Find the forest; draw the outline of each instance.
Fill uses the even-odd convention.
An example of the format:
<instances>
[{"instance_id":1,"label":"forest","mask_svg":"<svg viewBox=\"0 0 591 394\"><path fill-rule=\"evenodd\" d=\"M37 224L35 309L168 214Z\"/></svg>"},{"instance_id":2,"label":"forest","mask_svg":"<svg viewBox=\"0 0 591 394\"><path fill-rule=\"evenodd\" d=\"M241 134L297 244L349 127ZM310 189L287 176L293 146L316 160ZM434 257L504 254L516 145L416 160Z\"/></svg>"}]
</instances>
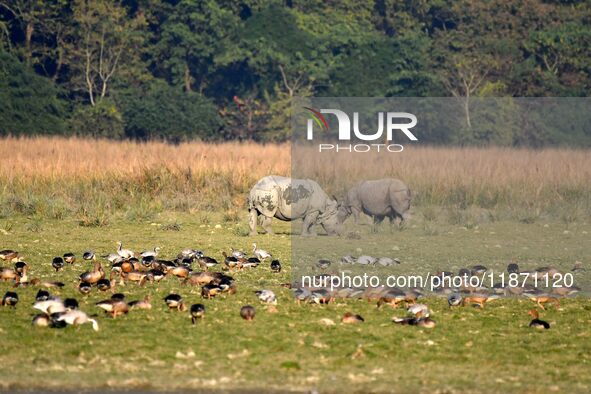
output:
<instances>
[{"instance_id":1,"label":"forest","mask_svg":"<svg viewBox=\"0 0 591 394\"><path fill-rule=\"evenodd\" d=\"M591 8L585 0L459 0L141 0L0 0L0 135L27 136L40 134L139 140L163 140L175 143L191 140L216 141L227 140L277 142L289 139L291 101L293 97L515 97L588 97L591 87ZM534 146L560 145L591 146L591 128L585 126L573 139L546 132L535 135L517 130L500 138L494 134L462 131L465 143L475 145ZM458 144L458 138L448 129L430 141L437 144Z\"/></svg>"}]
</instances>

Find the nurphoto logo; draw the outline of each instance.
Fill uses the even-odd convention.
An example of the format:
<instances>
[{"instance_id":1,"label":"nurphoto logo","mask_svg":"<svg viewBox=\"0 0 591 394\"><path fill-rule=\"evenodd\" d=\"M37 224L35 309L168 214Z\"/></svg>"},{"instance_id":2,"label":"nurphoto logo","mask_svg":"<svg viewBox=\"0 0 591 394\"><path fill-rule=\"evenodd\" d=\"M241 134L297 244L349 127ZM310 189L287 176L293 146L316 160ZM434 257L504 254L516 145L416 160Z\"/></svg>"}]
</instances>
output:
<instances>
[{"instance_id":1,"label":"nurphoto logo","mask_svg":"<svg viewBox=\"0 0 591 394\"><path fill-rule=\"evenodd\" d=\"M362 131L359 124L359 112L352 112L353 120L352 125L350 117L346 112L338 109L316 109L308 107L303 107L310 112L311 118L307 120L307 140L312 141L314 138L314 127L315 123L322 131L330 131L329 124L323 114L335 115L338 126L338 141L351 141L353 137L361 141L384 141L384 128L385 130L385 143L334 144L328 143L320 143L318 146L320 152L326 151L343 152L352 152L363 153L373 151L381 152L382 151L395 153L404 151L404 147L400 144L392 143L394 132L399 131L411 141L418 141L418 138L409 130L417 125L417 117L413 114L406 112L377 112L377 118L378 122L377 131Z\"/></svg>"}]
</instances>

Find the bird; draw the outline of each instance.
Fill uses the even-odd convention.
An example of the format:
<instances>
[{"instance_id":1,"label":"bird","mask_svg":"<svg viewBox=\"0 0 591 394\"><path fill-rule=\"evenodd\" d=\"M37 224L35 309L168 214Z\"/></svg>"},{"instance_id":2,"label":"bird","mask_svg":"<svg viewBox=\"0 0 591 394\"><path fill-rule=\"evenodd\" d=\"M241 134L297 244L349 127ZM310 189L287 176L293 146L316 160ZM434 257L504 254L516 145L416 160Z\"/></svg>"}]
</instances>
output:
<instances>
[{"instance_id":1,"label":"bird","mask_svg":"<svg viewBox=\"0 0 591 394\"><path fill-rule=\"evenodd\" d=\"M573 272L581 272L585 271L585 269L582 262L580 261L576 261L574 264L573 268L570 270Z\"/></svg>"},{"instance_id":2,"label":"bird","mask_svg":"<svg viewBox=\"0 0 591 394\"><path fill-rule=\"evenodd\" d=\"M318 289L311 292L310 301L317 304L329 304L332 300L333 302L333 297L331 293L326 289Z\"/></svg>"},{"instance_id":3,"label":"bird","mask_svg":"<svg viewBox=\"0 0 591 394\"><path fill-rule=\"evenodd\" d=\"M480 275L488 271L488 268L482 265L475 265L471 267L470 266L471 274L474 275Z\"/></svg>"},{"instance_id":4,"label":"bird","mask_svg":"<svg viewBox=\"0 0 591 394\"><path fill-rule=\"evenodd\" d=\"M164 298L164 300L169 309L170 310L175 309L179 311L185 311L186 309L183 299L180 295L176 294L172 293L174 294L170 294Z\"/></svg>"},{"instance_id":5,"label":"bird","mask_svg":"<svg viewBox=\"0 0 591 394\"><path fill-rule=\"evenodd\" d=\"M114 319L119 315L127 314L129 310L127 303L123 300L119 300L107 299L109 300L104 300L96 303L95 305L111 315Z\"/></svg>"},{"instance_id":6,"label":"bird","mask_svg":"<svg viewBox=\"0 0 591 394\"><path fill-rule=\"evenodd\" d=\"M45 301L49 300L51 296L49 292L46 290L40 289L37 293L35 299L37 301Z\"/></svg>"},{"instance_id":7,"label":"bird","mask_svg":"<svg viewBox=\"0 0 591 394\"><path fill-rule=\"evenodd\" d=\"M462 298L462 306L465 306L469 304L473 305L477 305L481 308L484 308L485 304L491 301L499 298L499 296L497 295L475 294Z\"/></svg>"},{"instance_id":8,"label":"bird","mask_svg":"<svg viewBox=\"0 0 591 394\"><path fill-rule=\"evenodd\" d=\"M141 253L141 257L152 257L156 258L157 257L160 250L160 247L154 247L154 249L150 251L145 251Z\"/></svg>"},{"instance_id":9,"label":"bird","mask_svg":"<svg viewBox=\"0 0 591 394\"><path fill-rule=\"evenodd\" d=\"M341 320L342 324L353 324L360 323L365 321L363 317L361 315L352 313L353 312L346 312L343 316Z\"/></svg>"},{"instance_id":10,"label":"bird","mask_svg":"<svg viewBox=\"0 0 591 394\"><path fill-rule=\"evenodd\" d=\"M207 256L202 256L197 259L197 261L200 267L206 270L215 266L218 264L218 261L214 258Z\"/></svg>"},{"instance_id":11,"label":"bird","mask_svg":"<svg viewBox=\"0 0 591 394\"><path fill-rule=\"evenodd\" d=\"M15 264L14 268L17 273L18 274L22 276L25 272L26 271L27 263L23 261L17 261Z\"/></svg>"},{"instance_id":12,"label":"bird","mask_svg":"<svg viewBox=\"0 0 591 394\"><path fill-rule=\"evenodd\" d=\"M63 268L64 266L64 259L61 257L54 257L52 261L52 266L56 271L57 272Z\"/></svg>"},{"instance_id":13,"label":"bird","mask_svg":"<svg viewBox=\"0 0 591 394\"><path fill-rule=\"evenodd\" d=\"M412 317L396 318L396 317L391 320L396 324L405 325L410 325L428 328L433 328L436 326L436 322L429 317L422 317L418 318L416 317Z\"/></svg>"},{"instance_id":14,"label":"bird","mask_svg":"<svg viewBox=\"0 0 591 394\"><path fill-rule=\"evenodd\" d=\"M190 313L193 326L194 325L195 325L198 319L202 319L204 317L205 313L205 307L203 304L197 303L199 304L195 304L191 305L190 309Z\"/></svg>"},{"instance_id":15,"label":"bird","mask_svg":"<svg viewBox=\"0 0 591 394\"><path fill-rule=\"evenodd\" d=\"M537 310L533 309L528 312L528 316L529 315L533 318L529 324L529 327L531 327L539 329L549 329L551 325L547 322L539 319L539 314Z\"/></svg>"},{"instance_id":16,"label":"bird","mask_svg":"<svg viewBox=\"0 0 591 394\"><path fill-rule=\"evenodd\" d=\"M32 324L33 326L42 327L47 327L52 325L52 321L49 315L45 313L41 313L36 315L35 315L32 320Z\"/></svg>"},{"instance_id":17,"label":"bird","mask_svg":"<svg viewBox=\"0 0 591 394\"><path fill-rule=\"evenodd\" d=\"M244 305L240 310L240 316L244 319L248 321L252 321L255 317L256 311L254 307L250 305Z\"/></svg>"},{"instance_id":18,"label":"bird","mask_svg":"<svg viewBox=\"0 0 591 394\"><path fill-rule=\"evenodd\" d=\"M76 260L76 258L74 254L70 252L63 254L63 259L65 262L69 264L73 264Z\"/></svg>"},{"instance_id":19,"label":"bird","mask_svg":"<svg viewBox=\"0 0 591 394\"><path fill-rule=\"evenodd\" d=\"M276 273L280 273L282 268L281 264L279 260L272 260L270 266L272 272Z\"/></svg>"},{"instance_id":20,"label":"bird","mask_svg":"<svg viewBox=\"0 0 591 394\"><path fill-rule=\"evenodd\" d=\"M96 285L97 285L98 290L103 291L107 291L112 289L115 282L111 282L109 279L103 278L98 281Z\"/></svg>"},{"instance_id":21,"label":"bird","mask_svg":"<svg viewBox=\"0 0 591 394\"><path fill-rule=\"evenodd\" d=\"M92 251L85 251L83 254L83 259L88 261L93 260L95 260L95 253Z\"/></svg>"},{"instance_id":22,"label":"bird","mask_svg":"<svg viewBox=\"0 0 591 394\"><path fill-rule=\"evenodd\" d=\"M132 251L128 249L123 249L122 244L119 240L117 243L118 247L117 252L117 254L123 258L124 259L131 259L129 258L135 257L135 253Z\"/></svg>"},{"instance_id":23,"label":"bird","mask_svg":"<svg viewBox=\"0 0 591 394\"><path fill-rule=\"evenodd\" d=\"M88 295L91 292L92 288L91 284L87 282L81 281L78 286L78 289L80 293L84 295Z\"/></svg>"},{"instance_id":24,"label":"bird","mask_svg":"<svg viewBox=\"0 0 591 394\"><path fill-rule=\"evenodd\" d=\"M111 296L112 301L113 300L125 300L126 296L124 294L120 293L116 293Z\"/></svg>"},{"instance_id":25,"label":"bird","mask_svg":"<svg viewBox=\"0 0 591 394\"><path fill-rule=\"evenodd\" d=\"M269 304L277 305L277 301L276 296L273 291L264 289L262 290L255 291L255 293L261 302Z\"/></svg>"},{"instance_id":26,"label":"bird","mask_svg":"<svg viewBox=\"0 0 591 394\"><path fill-rule=\"evenodd\" d=\"M64 308L67 310L77 310L79 307L78 301L76 299L72 298L66 298L63 303Z\"/></svg>"},{"instance_id":27,"label":"bird","mask_svg":"<svg viewBox=\"0 0 591 394\"><path fill-rule=\"evenodd\" d=\"M38 310L49 315L56 313L66 312L66 308L63 302L59 299L50 299L43 301L38 301L33 304L33 308Z\"/></svg>"},{"instance_id":28,"label":"bird","mask_svg":"<svg viewBox=\"0 0 591 394\"><path fill-rule=\"evenodd\" d=\"M1 269L0 267L0 279L4 281L16 280L19 276L18 272L14 269L6 267L2 267Z\"/></svg>"},{"instance_id":29,"label":"bird","mask_svg":"<svg viewBox=\"0 0 591 394\"><path fill-rule=\"evenodd\" d=\"M7 249L5 250L1 250L0 253L0 259L7 261L12 261L18 258L19 254L17 251Z\"/></svg>"},{"instance_id":30,"label":"bird","mask_svg":"<svg viewBox=\"0 0 591 394\"><path fill-rule=\"evenodd\" d=\"M95 264L93 270L84 272L84 273L80 275L80 279L82 282L86 282L90 284L94 284L97 283L100 279L104 278L105 274L100 262L95 262Z\"/></svg>"},{"instance_id":31,"label":"bird","mask_svg":"<svg viewBox=\"0 0 591 394\"><path fill-rule=\"evenodd\" d=\"M223 290L221 286L211 283L210 283L203 286L202 286L201 290L201 294L202 298L205 298L210 299L216 296L221 293L222 293Z\"/></svg>"},{"instance_id":32,"label":"bird","mask_svg":"<svg viewBox=\"0 0 591 394\"><path fill-rule=\"evenodd\" d=\"M320 269L324 270L325 269L329 268L332 263L330 260L325 259L321 259L317 261L315 265Z\"/></svg>"},{"instance_id":33,"label":"bird","mask_svg":"<svg viewBox=\"0 0 591 394\"><path fill-rule=\"evenodd\" d=\"M448 296L448 304L449 308L461 305L463 300L461 295L458 293L453 293Z\"/></svg>"},{"instance_id":34,"label":"bird","mask_svg":"<svg viewBox=\"0 0 591 394\"><path fill-rule=\"evenodd\" d=\"M241 268L242 264L241 265L240 259L245 259L242 257L238 258L233 255L229 256L227 255L225 251L223 251L222 254L224 258L224 263L226 267L226 268L231 270L234 268Z\"/></svg>"},{"instance_id":35,"label":"bird","mask_svg":"<svg viewBox=\"0 0 591 394\"><path fill-rule=\"evenodd\" d=\"M363 255L358 258L357 258L356 262L357 264L366 265L374 265L377 261L377 259L375 257L367 255Z\"/></svg>"},{"instance_id":36,"label":"bird","mask_svg":"<svg viewBox=\"0 0 591 394\"><path fill-rule=\"evenodd\" d=\"M430 313L430 311L426 304L415 304L411 305L407 308L408 312L416 317L429 317Z\"/></svg>"},{"instance_id":37,"label":"bird","mask_svg":"<svg viewBox=\"0 0 591 394\"><path fill-rule=\"evenodd\" d=\"M236 258L237 259L241 259L246 258L246 255L244 251L240 250L235 250L234 248L230 248L232 252L232 256Z\"/></svg>"},{"instance_id":38,"label":"bird","mask_svg":"<svg viewBox=\"0 0 591 394\"><path fill-rule=\"evenodd\" d=\"M509 263L507 266L507 272L511 274L511 273L515 273L517 274L520 272L519 267L517 263Z\"/></svg>"},{"instance_id":39,"label":"bird","mask_svg":"<svg viewBox=\"0 0 591 394\"><path fill-rule=\"evenodd\" d=\"M84 324L91 323L94 331L99 331L99 327L98 323L95 319L89 318L87 314L81 311L77 310L72 310L59 314L54 321L59 322L63 322L69 325L80 325Z\"/></svg>"},{"instance_id":40,"label":"bird","mask_svg":"<svg viewBox=\"0 0 591 394\"><path fill-rule=\"evenodd\" d=\"M272 256L270 253L265 250L257 248L257 247L256 243L253 243L253 254L262 261L266 260L267 258L271 258Z\"/></svg>"},{"instance_id":41,"label":"bird","mask_svg":"<svg viewBox=\"0 0 591 394\"><path fill-rule=\"evenodd\" d=\"M294 290L293 288L294 297L297 304L301 305L301 301L308 302L311 296L311 292L307 289L305 288L295 288Z\"/></svg>"},{"instance_id":42,"label":"bird","mask_svg":"<svg viewBox=\"0 0 591 394\"><path fill-rule=\"evenodd\" d=\"M1 304L3 306L10 306L13 308L15 308L19 300L19 296L16 292L8 291L7 291L2 299Z\"/></svg>"},{"instance_id":43,"label":"bird","mask_svg":"<svg viewBox=\"0 0 591 394\"><path fill-rule=\"evenodd\" d=\"M149 294L145 296L143 300L133 301L129 302L128 304L130 308L135 309L144 309L148 310L152 308L151 302L151 297Z\"/></svg>"},{"instance_id":44,"label":"bird","mask_svg":"<svg viewBox=\"0 0 591 394\"><path fill-rule=\"evenodd\" d=\"M525 293L525 296L529 298L530 300L534 302L543 310L545 310L544 304L549 303L553 303L557 310L560 306L560 302L558 298L545 293L539 294L533 294Z\"/></svg>"}]
</instances>

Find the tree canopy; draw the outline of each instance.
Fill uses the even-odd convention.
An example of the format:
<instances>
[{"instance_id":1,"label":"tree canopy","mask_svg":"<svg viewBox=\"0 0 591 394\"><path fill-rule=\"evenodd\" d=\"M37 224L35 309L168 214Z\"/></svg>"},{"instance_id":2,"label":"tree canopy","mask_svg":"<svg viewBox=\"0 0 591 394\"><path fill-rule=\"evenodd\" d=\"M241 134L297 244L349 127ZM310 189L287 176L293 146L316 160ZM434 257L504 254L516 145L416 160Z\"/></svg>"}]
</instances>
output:
<instances>
[{"instance_id":1,"label":"tree canopy","mask_svg":"<svg viewBox=\"0 0 591 394\"><path fill-rule=\"evenodd\" d=\"M591 137L582 131L567 139L515 127L511 132L471 128L483 118L476 112L472 116L473 97L588 97L591 87L591 7L586 0L494 0L478 2L467 0L127 0L0 0L0 135L72 134L114 138L163 139L175 142L187 139L280 141L289 138L291 98L298 96L457 97L466 101L466 127L454 135L440 135L431 140L436 143L457 143L460 137L466 143L540 146L557 141L586 146L591 145Z\"/></svg>"}]
</instances>

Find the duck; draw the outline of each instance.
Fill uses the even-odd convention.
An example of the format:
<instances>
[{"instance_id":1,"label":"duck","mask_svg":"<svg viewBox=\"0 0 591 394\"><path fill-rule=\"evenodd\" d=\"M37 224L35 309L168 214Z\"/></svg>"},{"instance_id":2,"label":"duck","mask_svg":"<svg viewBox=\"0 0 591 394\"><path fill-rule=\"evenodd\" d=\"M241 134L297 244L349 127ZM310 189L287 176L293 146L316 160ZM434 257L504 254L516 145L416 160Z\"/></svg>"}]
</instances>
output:
<instances>
[{"instance_id":1,"label":"duck","mask_svg":"<svg viewBox=\"0 0 591 394\"><path fill-rule=\"evenodd\" d=\"M22 261L17 261L15 264L14 268L17 273L18 274L22 276L25 272L27 267L28 266L26 262Z\"/></svg>"},{"instance_id":2,"label":"duck","mask_svg":"<svg viewBox=\"0 0 591 394\"><path fill-rule=\"evenodd\" d=\"M535 294L525 293L525 296L535 303L543 310L545 310L544 304L551 303L555 305L556 309L560 308L560 302L558 298L545 293L539 294Z\"/></svg>"},{"instance_id":3,"label":"duck","mask_svg":"<svg viewBox=\"0 0 591 394\"><path fill-rule=\"evenodd\" d=\"M352 313L353 312L346 312L343 316L341 320L342 324L352 324L361 323L365 321L363 317L361 315Z\"/></svg>"},{"instance_id":4,"label":"duck","mask_svg":"<svg viewBox=\"0 0 591 394\"><path fill-rule=\"evenodd\" d=\"M143 286L147 280L147 273L142 272L138 271L132 271L130 272L122 272L121 275L121 279L123 282L128 281L137 282L139 286Z\"/></svg>"},{"instance_id":5,"label":"duck","mask_svg":"<svg viewBox=\"0 0 591 394\"><path fill-rule=\"evenodd\" d=\"M405 293L399 289L395 288L389 288L385 293L381 293L376 295L378 297L377 308L381 308L382 305L388 305L393 308L397 308L399 304L405 301L406 297ZM368 298L368 301L372 299Z\"/></svg>"},{"instance_id":6,"label":"duck","mask_svg":"<svg viewBox=\"0 0 591 394\"><path fill-rule=\"evenodd\" d=\"M150 269L147 273L146 277L148 281L152 282L152 283L156 282L158 283L166 276L165 272L159 269Z\"/></svg>"},{"instance_id":7,"label":"duck","mask_svg":"<svg viewBox=\"0 0 591 394\"><path fill-rule=\"evenodd\" d=\"M66 298L63 303L64 308L67 310L76 310L79 308L79 304L77 300L73 298Z\"/></svg>"},{"instance_id":8,"label":"duck","mask_svg":"<svg viewBox=\"0 0 591 394\"><path fill-rule=\"evenodd\" d=\"M176 267L169 269L166 273L167 275L171 275L184 279L188 278L190 276L191 270L183 266L179 266L181 267Z\"/></svg>"},{"instance_id":9,"label":"duck","mask_svg":"<svg viewBox=\"0 0 591 394\"><path fill-rule=\"evenodd\" d=\"M210 299L214 297L223 292L223 288L220 286L216 284L210 283L210 284L203 285L201 289L201 294L202 298Z\"/></svg>"},{"instance_id":10,"label":"duck","mask_svg":"<svg viewBox=\"0 0 591 394\"><path fill-rule=\"evenodd\" d=\"M195 304L191 305L190 310L190 312L192 323L194 326L198 320L203 318L205 314L205 307L203 304L197 303L199 304Z\"/></svg>"},{"instance_id":11,"label":"duck","mask_svg":"<svg viewBox=\"0 0 591 394\"><path fill-rule=\"evenodd\" d=\"M396 324L417 326L427 328L433 328L436 326L436 322L429 317L409 317L399 318L395 317L391 320Z\"/></svg>"},{"instance_id":12,"label":"duck","mask_svg":"<svg viewBox=\"0 0 591 394\"><path fill-rule=\"evenodd\" d=\"M61 257L54 257L52 261L52 266L56 271L57 272L62 269L63 269L64 265L64 259Z\"/></svg>"},{"instance_id":13,"label":"duck","mask_svg":"<svg viewBox=\"0 0 591 394\"><path fill-rule=\"evenodd\" d=\"M149 294L145 296L143 300L133 301L129 302L128 304L130 309L143 309L147 310L152 309L151 301L151 297Z\"/></svg>"},{"instance_id":14,"label":"duck","mask_svg":"<svg viewBox=\"0 0 591 394\"><path fill-rule=\"evenodd\" d=\"M577 293L581 291L581 288L573 285L569 287L567 286L553 287L552 292L554 294L561 296L569 296Z\"/></svg>"},{"instance_id":15,"label":"duck","mask_svg":"<svg viewBox=\"0 0 591 394\"><path fill-rule=\"evenodd\" d=\"M518 274L520 271L519 267L517 263L509 263L507 266L507 271L509 274L514 273L514 274Z\"/></svg>"},{"instance_id":16,"label":"duck","mask_svg":"<svg viewBox=\"0 0 591 394\"><path fill-rule=\"evenodd\" d=\"M366 255L362 255L357 258L356 263L362 265L375 265L378 259L372 256Z\"/></svg>"},{"instance_id":17,"label":"duck","mask_svg":"<svg viewBox=\"0 0 591 394\"><path fill-rule=\"evenodd\" d=\"M8 249L6 249L0 251L0 259L4 260L5 261L11 261L15 260L19 257L19 253L16 251Z\"/></svg>"},{"instance_id":18,"label":"duck","mask_svg":"<svg viewBox=\"0 0 591 394\"><path fill-rule=\"evenodd\" d=\"M481 308L484 308L485 304L491 301L499 298L499 296L498 295L476 294L472 294L470 295L462 298L462 306L471 305L477 305Z\"/></svg>"},{"instance_id":19,"label":"duck","mask_svg":"<svg viewBox=\"0 0 591 394\"><path fill-rule=\"evenodd\" d=\"M117 300L121 301L125 300L126 296L124 294L120 293L114 293L116 294L112 294L111 299L113 300Z\"/></svg>"},{"instance_id":20,"label":"duck","mask_svg":"<svg viewBox=\"0 0 591 394\"><path fill-rule=\"evenodd\" d=\"M227 268L231 270L235 268L239 268L243 267L239 259L244 259L243 257L239 258L234 256L235 255L228 256L225 251L221 251L224 258L224 263Z\"/></svg>"},{"instance_id":21,"label":"duck","mask_svg":"<svg viewBox=\"0 0 591 394\"><path fill-rule=\"evenodd\" d=\"M132 251L128 249L124 249L122 246L122 242L118 240L117 245L118 245L117 254L124 259L129 259L133 257L135 257L135 253Z\"/></svg>"},{"instance_id":22,"label":"duck","mask_svg":"<svg viewBox=\"0 0 591 394\"><path fill-rule=\"evenodd\" d=\"M52 325L52 321L49 315L45 313L42 313L35 315L32 320L32 325L38 327L47 327Z\"/></svg>"},{"instance_id":23,"label":"duck","mask_svg":"<svg viewBox=\"0 0 591 394\"><path fill-rule=\"evenodd\" d=\"M196 257L198 251L194 249L190 248L185 248L187 249L183 249L178 255L179 258L188 258L192 259Z\"/></svg>"},{"instance_id":24,"label":"duck","mask_svg":"<svg viewBox=\"0 0 591 394\"><path fill-rule=\"evenodd\" d=\"M2 299L1 304L3 306L10 306L13 308L15 308L19 300L19 296L16 292L8 291L7 291Z\"/></svg>"},{"instance_id":25,"label":"duck","mask_svg":"<svg viewBox=\"0 0 591 394\"><path fill-rule=\"evenodd\" d=\"M32 285L37 286L42 286L48 288L61 288L65 286L66 285L62 282L54 281L43 281L37 278L35 278L30 281L31 286Z\"/></svg>"},{"instance_id":26,"label":"duck","mask_svg":"<svg viewBox=\"0 0 591 394\"><path fill-rule=\"evenodd\" d=\"M236 258L237 259L242 259L246 258L246 256L245 252L241 250L237 250L233 248L230 248L232 252L232 256Z\"/></svg>"},{"instance_id":27,"label":"duck","mask_svg":"<svg viewBox=\"0 0 591 394\"><path fill-rule=\"evenodd\" d=\"M95 319L89 318L87 314L79 310L71 310L66 312L65 312L58 315L55 320L57 322L63 322L68 325L80 325L90 323L94 331L99 331L99 327L98 323Z\"/></svg>"},{"instance_id":28,"label":"duck","mask_svg":"<svg viewBox=\"0 0 591 394\"><path fill-rule=\"evenodd\" d=\"M411 305L407 308L407 312L417 317L429 317L430 313L430 311L426 304L415 304Z\"/></svg>"},{"instance_id":29,"label":"duck","mask_svg":"<svg viewBox=\"0 0 591 394\"><path fill-rule=\"evenodd\" d=\"M103 256L108 261L113 265L117 263L119 263L125 260L123 257L116 253L113 253Z\"/></svg>"},{"instance_id":30,"label":"duck","mask_svg":"<svg viewBox=\"0 0 591 394\"><path fill-rule=\"evenodd\" d=\"M574 264L573 268L570 270L573 272L581 272L585 271L585 269L582 262L580 261L576 261Z\"/></svg>"},{"instance_id":31,"label":"duck","mask_svg":"<svg viewBox=\"0 0 591 394\"><path fill-rule=\"evenodd\" d=\"M84 273L80 275L80 279L83 283L84 282L91 284L94 284L105 277L105 273L100 263L101 262L95 262L95 264L93 270L84 272Z\"/></svg>"},{"instance_id":32,"label":"duck","mask_svg":"<svg viewBox=\"0 0 591 394\"><path fill-rule=\"evenodd\" d=\"M310 301L311 302L318 304L328 304L332 301L334 301L333 297L330 292L326 289L319 289L311 292Z\"/></svg>"},{"instance_id":33,"label":"duck","mask_svg":"<svg viewBox=\"0 0 591 394\"><path fill-rule=\"evenodd\" d=\"M15 269L10 268L6 267L2 267L1 269L0 267L0 279L6 282L6 281L15 280L19 275Z\"/></svg>"},{"instance_id":34,"label":"duck","mask_svg":"<svg viewBox=\"0 0 591 394\"><path fill-rule=\"evenodd\" d=\"M483 274L488 271L488 268L482 265L475 265L471 267L470 266L470 271L473 276Z\"/></svg>"},{"instance_id":35,"label":"duck","mask_svg":"<svg viewBox=\"0 0 591 394\"><path fill-rule=\"evenodd\" d=\"M108 279L104 278L98 281L97 284L96 284L99 291L105 291L112 290L114 287L114 283L116 282L112 282Z\"/></svg>"},{"instance_id":36,"label":"duck","mask_svg":"<svg viewBox=\"0 0 591 394\"><path fill-rule=\"evenodd\" d=\"M155 258L157 257L159 252L162 249L159 247L154 247L153 250L149 251L145 251L140 254L142 258L149 257Z\"/></svg>"},{"instance_id":37,"label":"duck","mask_svg":"<svg viewBox=\"0 0 591 394\"><path fill-rule=\"evenodd\" d=\"M37 301L46 301L50 299L51 297L50 293L46 290L40 289L37 293L35 299Z\"/></svg>"},{"instance_id":38,"label":"duck","mask_svg":"<svg viewBox=\"0 0 591 394\"><path fill-rule=\"evenodd\" d=\"M279 260L272 260L270 266L271 271L274 273L280 273L282 268L281 264Z\"/></svg>"},{"instance_id":39,"label":"duck","mask_svg":"<svg viewBox=\"0 0 591 394\"><path fill-rule=\"evenodd\" d=\"M295 302L299 305L301 305L301 302L308 302L311 296L311 292L308 289L304 288L294 288L293 291Z\"/></svg>"},{"instance_id":40,"label":"duck","mask_svg":"<svg viewBox=\"0 0 591 394\"><path fill-rule=\"evenodd\" d=\"M90 283L82 281L82 282L79 283L78 288L79 292L84 295L88 295L92 290L92 287Z\"/></svg>"},{"instance_id":41,"label":"duck","mask_svg":"<svg viewBox=\"0 0 591 394\"><path fill-rule=\"evenodd\" d=\"M529 324L529 327L531 327L539 329L549 329L551 325L547 322L539 319L539 314L537 310L533 309L528 312L528 314L533 318Z\"/></svg>"},{"instance_id":42,"label":"duck","mask_svg":"<svg viewBox=\"0 0 591 394\"><path fill-rule=\"evenodd\" d=\"M129 308L126 302L122 300L118 300L108 299L109 300L104 300L96 303L95 305L111 315L112 318L116 318L119 315L127 314L129 312Z\"/></svg>"},{"instance_id":43,"label":"duck","mask_svg":"<svg viewBox=\"0 0 591 394\"><path fill-rule=\"evenodd\" d=\"M85 251L83 254L83 259L87 261L93 261L96 259L95 254L93 251Z\"/></svg>"},{"instance_id":44,"label":"duck","mask_svg":"<svg viewBox=\"0 0 591 394\"><path fill-rule=\"evenodd\" d=\"M202 256L197 259L197 261L199 265L202 269L206 270L215 266L218 265L218 261L214 258L207 256Z\"/></svg>"},{"instance_id":45,"label":"duck","mask_svg":"<svg viewBox=\"0 0 591 394\"><path fill-rule=\"evenodd\" d=\"M66 263L70 264L74 264L76 260L74 253L68 252L63 255L63 259Z\"/></svg>"},{"instance_id":46,"label":"duck","mask_svg":"<svg viewBox=\"0 0 591 394\"><path fill-rule=\"evenodd\" d=\"M253 243L253 252L254 256L255 256L262 261L264 261L268 258L271 258L272 256L270 253L265 250L257 248L257 247L256 243Z\"/></svg>"},{"instance_id":47,"label":"duck","mask_svg":"<svg viewBox=\"0 0 591 394\"><path fill-rule=\"evenodd\" d=\"M33 308L38 310L48 315L51 315L55 313L61 313L66 311L66 308L64 304L60 299L56 298L57 299L50 299L43 301L38 301L33 304Z\"/></svg>"},{"instance_id":48,"label":"duck","mask_svg":"<svg viewBox=\"0 0 591 394\"><path fill-rule=\"evenodd\" d=\"M261 290L255 291L255 293L261 302L268 304L272 304L276 306L277 302L276 296L274 292L270 290L262 289L264 290Z\"/></svg>"},{"instance_id":49,"label":"duck","mask_svg":"<svg viewBox=\"0 0 591 394\"><path fill-rule=\"evenodd\" d=\"M324 270L330 267L332 263L330 260L325 259L321 259L316 262L316 267L322 270Z\"/></svg>"},{"instance_id":50,"label":"duck","mask_svg":"<svg viewBox=\"0 0 591 394\"><path fill-rule=\"evenodd\" d=\"M183 299L180 295L176 294L172 293L174 294L170 294L164 298L164 300L169 309L170 310L175 309L178 311L185 311L186 309Z\"/></svg>"},{"instance_id":51,"label":"duck","mask_svg":"<svg viewBox=\"0 0 591 394\"><path fill-rule=\"evenodd\" d=\"M453 293L449 295L447 299L449 308L459 306L462 304L463 300L462 296L458 293Z\"/></svg>"},{"instance_id":52,"label":"duck","mask_svg":"<svg viewBox=\"0 0 591 394\"><path fill-rule=\"evenodd\" d=\"M254 307L250 305L244 305L240 310L240 316L245 320L250 321L254 320L255 315L256 311Z\"/></svg>"}]
</instances>

